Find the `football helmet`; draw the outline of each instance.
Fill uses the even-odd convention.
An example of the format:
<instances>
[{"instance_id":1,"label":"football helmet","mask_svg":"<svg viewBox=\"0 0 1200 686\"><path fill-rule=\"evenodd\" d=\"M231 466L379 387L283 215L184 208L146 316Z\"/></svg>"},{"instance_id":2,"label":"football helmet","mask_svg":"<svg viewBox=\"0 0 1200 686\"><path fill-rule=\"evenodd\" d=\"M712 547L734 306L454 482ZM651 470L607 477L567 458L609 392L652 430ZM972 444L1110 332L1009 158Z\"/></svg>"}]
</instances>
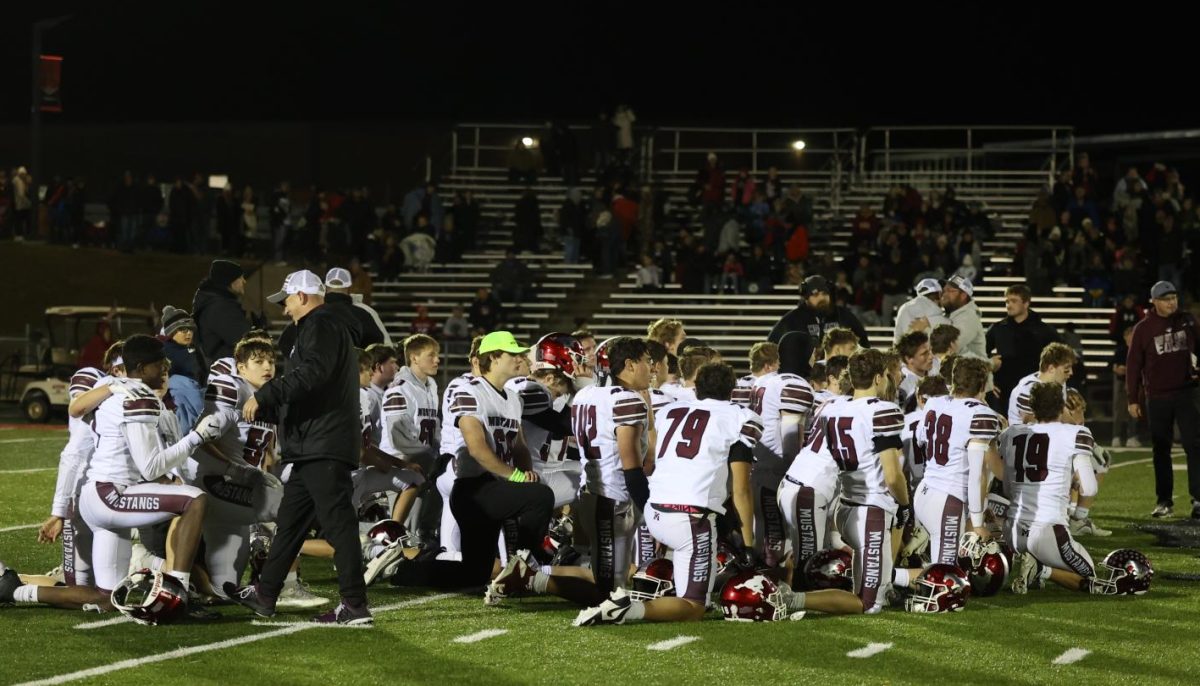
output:
<instances>
[{"instance_id":1,"label":"football helmet","mask_svg":"<svg viewBox=\"0 0 1200 686\"><path fill-rule=\"evenodd\" d=\"M995 595L1005 585L1005 581L1012 567L1013 554L1011 547L1001 545L994 539L984 543L974 531L965 534L959 548L958 567L966 571L974 594L983 597Z\"/></svg>"},{"instance_id":2,"label":"football helmet","mask_svg":"<svg viewBox=\"0 0 1200 686\"><path fill-rule=\"evenodd\" d=\"M273 539L269 531L262 527L255 527L252 531L249 546L248 564L251 583L257 583L264 565L269 554L271 543Z\"/></svg>"},{"instance_id":3,"label":"football helmet","mask_svg":"<svg viewBox=\"0 0 1200 686\"><path fill-rule=\"evenodd\" d=\"M359 522L377 522L388 519L389 511L387 506L388 502L386 493L374 493L362 502L357 511L357 517Z\"/></svg>"},{"instance_id":4,"label":"football helmet","mask_svg":"<svg viewBox=\"0 0 1200 686\"><path fill-rule=\"evenodd\" d=\"M398 540L402 541L401 547L417 547L418 543L415 538L409 533L404 525L397 521L390 519L385 519L378 522L370 528L367 535L369 542L383 546L387 546Z\"/></svg>"},{"instance_id":5,"label":"football helmet","mask_svg":"<svg viewBox=\"0 0 1200 686\"><path fill-rule=\"evenodd\" d=\"M934 613L958 611L964 607L971 592L971 585L965 573L958 567L946 564L934 564L924 570L915 580L913 593L905 601L905 608L911 612Z\"/></svg>"},{"instance_id":6,"label":"football helmet","mask_svg":"<svg viewBox=\"0 0 1200 686\"><path fill-rule=\"evenodd\" d=\"M848 591L853 591L853 560L851 554L841 549L828 549L817 552L804 563L803 578L806 590L838 589Z\"/></svg>"},{"instance_id":7,"label":"football helmet","mask_svg":"<svg viewBox=\"0 0 1200 686\"><path fill-rule=\"evenodd\" d=\"M585 356L581 345L577 339L567 334L555 332L546 335L539 339L534 347L534 356L531 369L535 371L542 369L558 369L568 376L572 376L584 366Z\"/></svg>"},{"instance_id":8,"label":"football helmet","mask_svg":"<svg viewBox=\"0 0 1200 686\"><path fill-rule=\"evenodd\" d=\"M1154 572L1151 562L1144 554L1134 549L1125 548L1115 550L1106 555L1096 570L1096 575L1091 579L1092 592L1105 595L1141 595L1148 592Z\"/></svg>"},{"instance_id":9,"label":"football helmet","mask_svg":"<svg viewBox=\"0 0 1200 686\"><path fill-rule=\"evenodd\" d=\"M188 591L178 579L158 571L142 568L128 575L113 589L110 599L113 606L123 614L144 625L154 625L170 623L186 614Z\"/></svg>"},{"instance_id":10,"label":"football helmet","mask_svg":"<svg viewBox=\"0 0 1200 686\"><path fill-rule=\"evenodd\" d=\"M752 571L746 571L735 575L726 582L721 591L720 602L724 619L731 621L779 621L787 618L788 613L783 592L777 584L765 575Z\"/></svg>"},{"instance_id":11,"label":"football helmet","mask_svg":"<svg viewBox=\"0 0 1200 686\"><path fill-rule=\"evenodd\" d=\"M596 360L595 367L595 373L598 380L605 380L611 373L611 367L608 355L608 347L611 342L615 340L615 337L606 340L599 344L595 351L595 356Z\"/></svg>"},{"instance_id":12,"label":"football helmet","mask_svg":"<svg viewBox=\"0 0 1200 686\"><path fill-rule=\"evenodd\" d=\"M674 575L673 563L668 559L659 557L649 561L644 565L633 575L629 592L630 598L637 601L647 601L670 595L676 595L673 581Z\"/></svg>"}]
</instances>

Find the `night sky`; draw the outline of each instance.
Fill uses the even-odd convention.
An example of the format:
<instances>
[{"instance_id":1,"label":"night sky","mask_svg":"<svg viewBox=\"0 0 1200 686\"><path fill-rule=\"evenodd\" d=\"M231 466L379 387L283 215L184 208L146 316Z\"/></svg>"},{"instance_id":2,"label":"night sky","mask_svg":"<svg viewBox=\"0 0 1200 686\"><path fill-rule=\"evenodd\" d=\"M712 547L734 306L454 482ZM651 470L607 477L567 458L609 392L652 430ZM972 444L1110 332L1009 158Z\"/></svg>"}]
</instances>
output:
<instances>
[{"instance_id":1,"label":"night sky","mask_svg":"<svg viewBox=\"0 0 1200 686\"><path fill-rule=\"evenodd\" d=\"M434 8L407 2L352 3L299 3L266 5L247 0L241 3L91 3L45 37L45 52L64 54L64 113L46 118L65 122L378 119L404 121L588 119L622 101L630 102L642 121L773 126L839 126L1008 123L1074 124L1081 133L1161 130L1194 126L1200 119L1187 105L1196 62L1183 17L1122 17L1093 5L1094 18L994 3L995 10L918 11L914 4L895 14L866 10L836 14L789 10L753 3L686 4L673 10L655 3L533 6L504 2L501 12L442 2ZM10 12L1 23L0 121L28 122L30 18ZM28 3L43 17L61 14L43 3Z\"/></svg>"}]
</instances>

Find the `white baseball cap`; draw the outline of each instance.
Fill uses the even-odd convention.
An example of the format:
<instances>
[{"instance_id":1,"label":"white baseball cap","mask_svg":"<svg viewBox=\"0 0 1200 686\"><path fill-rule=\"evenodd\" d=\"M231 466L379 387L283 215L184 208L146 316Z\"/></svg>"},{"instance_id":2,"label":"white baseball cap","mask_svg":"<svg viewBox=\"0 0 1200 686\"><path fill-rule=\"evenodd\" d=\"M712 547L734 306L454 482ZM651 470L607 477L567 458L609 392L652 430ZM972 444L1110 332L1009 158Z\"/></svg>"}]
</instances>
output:
<instances>
[{"instance_id":1,"label":"white baseball cap","mask_svg":"<svg viewBox=\"0 0 1200 686\"><path fill-rule=\"evenodd\" d=\"M325 295L325 286L316 274L308 270L302 270L289 274L286 278L280 291L267 297L268 301L278 304L283 302L290 295L305 293L311 295Z\"/></svg>"},{"instance_id":2,"label":"white baseball cap","mask_svg":"<svg viewBox=\"0 0 1200 686\"><path fill-rule=\"evenodd\" d=\"M325 286L328 288L349 288L352 284L352 277L348 270L344 268L336 267L329 270L325 277Z\"/></svg>"},{"instance_id":3,"label":"white baseball cap","mask_svg":"<svg viewBox=\"0 0 1200 686\"><path fill-rule=\"evenodd\" d=\"M954 275L946 283L947 286L951 286L965 293L970 297L973 297L973 285L970 279L960 275Z\"/></svg>"},{"instance_id":4,"label":"white baseball cap","mask_svg":"<svg viewBox=\"0 0 1200 686\"><path fill-rule=\"evenodd\" d=\"M915 290L916 295L921 296L942 292L942 285L937 279L931 278L921 279L916 285Z\"/></svg>"}]
</instances>

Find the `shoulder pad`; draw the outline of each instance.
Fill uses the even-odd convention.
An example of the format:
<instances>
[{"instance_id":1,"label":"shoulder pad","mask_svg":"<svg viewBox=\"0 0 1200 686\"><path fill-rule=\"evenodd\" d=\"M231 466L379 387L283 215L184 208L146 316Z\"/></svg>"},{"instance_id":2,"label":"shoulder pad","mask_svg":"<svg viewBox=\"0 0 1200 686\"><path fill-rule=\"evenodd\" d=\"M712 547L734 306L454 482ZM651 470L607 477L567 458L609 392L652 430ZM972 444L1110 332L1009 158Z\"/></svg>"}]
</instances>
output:
<instances>
[{"instance_id":1,"label":"shoulder pad","mask_svg":"<svg viewBox=\"0 0 1200 686\"><path fill-rule=\"evenodd\" d=\"M130 397L124 398L122 406L124 420L128 422L139 422L156 423L162 410L162 404L158 397L151 392L147 394L136 393Z\"/></svg>"}]
</instances>

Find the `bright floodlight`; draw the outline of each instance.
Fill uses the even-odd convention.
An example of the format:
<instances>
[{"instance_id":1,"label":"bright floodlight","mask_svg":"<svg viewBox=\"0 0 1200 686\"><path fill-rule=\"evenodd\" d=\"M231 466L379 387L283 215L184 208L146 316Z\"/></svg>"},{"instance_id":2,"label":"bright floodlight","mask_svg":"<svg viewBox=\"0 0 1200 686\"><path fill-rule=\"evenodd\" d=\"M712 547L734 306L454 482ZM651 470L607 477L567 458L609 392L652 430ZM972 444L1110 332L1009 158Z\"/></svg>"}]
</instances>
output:
<instances>
[{"instance_id":1,"label":"bright floodlight","mask_svg":"<svg viewBox=\"0 0 1200 686\"><path fill-rule=\"evenodd\" d=\"M534 139L530 137L523 137L521 140L522 145L527 148L533 147L534 143Z\"/></svg>"},{"instance_id":2,"label":"bright floodlight","mask_svg":"<svg viewBox=\"0 0 1200 686\"><path fill-rule=\"evenodd\" d=\"M796 151L801 151L805 149L806 145L805 141L801 140L795 140L790 146Z\"/></svg>"}]
</instances>

